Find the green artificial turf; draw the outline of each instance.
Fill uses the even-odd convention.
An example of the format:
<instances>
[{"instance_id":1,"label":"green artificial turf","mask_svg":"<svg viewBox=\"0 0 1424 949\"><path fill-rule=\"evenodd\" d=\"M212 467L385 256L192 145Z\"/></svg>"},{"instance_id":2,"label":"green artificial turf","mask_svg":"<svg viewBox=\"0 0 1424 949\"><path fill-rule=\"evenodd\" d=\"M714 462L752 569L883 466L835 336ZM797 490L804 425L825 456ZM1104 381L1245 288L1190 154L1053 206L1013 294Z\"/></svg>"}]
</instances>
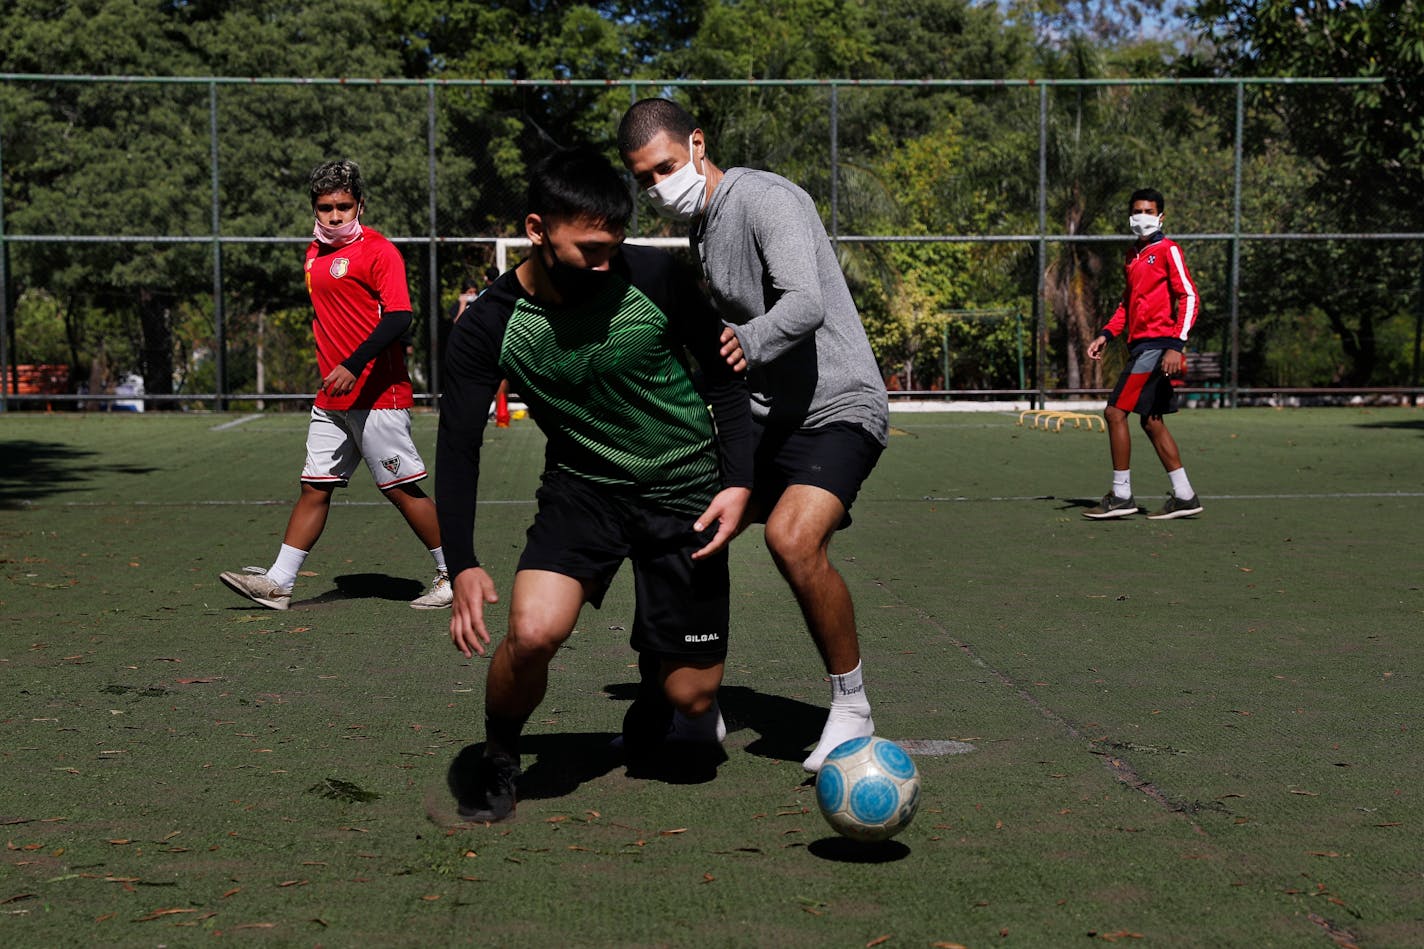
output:
<instances>
[{"instance_id":1,"label":"green artificial turf","mask_svg":"<svg viewBox=\"0 0 1424 949\"><path fill-rule=\"evenodd\" d=\"M891 843L867 849L832 835L798 764L818 733L828 690L796 607L753 529L734 545L732 648L722 700L730 731L716 779L689 784L629 775L607 747L633 694L632 585L621 576L601 610L586 609L528 731L518 815L494 827L460 825L446 781L453 761L480 736L485 660L465 660L448 644L447 617L406 607L430 581L430 559L362 472L340 499L286 614L253 608L218 583L218 572L271 563L297 486L304 415L0 415L0 725L0 815L7 847L0 865L0 941L16 946L201 944L218 937L273 946L1058 946L1099 942L1167 946L1409 946L1424 943L1421 669L1424 665L1424 415L1414 409L1184 411L1169 421L1206 512L1193 520L1090 522L1080 516L1109 486L1104 434L1033 429L1011 414L896 414L890 446L831 551L855 598L875 723L887 738L967 741L969 754L918 757L924 792L916 821ZM479 526L481 557L507 593L542 459L542 440L528 421L487 433ZM1140 431L1132 469L1139 503L1156 508L1167 482ZM434 463L435 416L416 415L417 444Z\"/></svg>"}]
</instances>

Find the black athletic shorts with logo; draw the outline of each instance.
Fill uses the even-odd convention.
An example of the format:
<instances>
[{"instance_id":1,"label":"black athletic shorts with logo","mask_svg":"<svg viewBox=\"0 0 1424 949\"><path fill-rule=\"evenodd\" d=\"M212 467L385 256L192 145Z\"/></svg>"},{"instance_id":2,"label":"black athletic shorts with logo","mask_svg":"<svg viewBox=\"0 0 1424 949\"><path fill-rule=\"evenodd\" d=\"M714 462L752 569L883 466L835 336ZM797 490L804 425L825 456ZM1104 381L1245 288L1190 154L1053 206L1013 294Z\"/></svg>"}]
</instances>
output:
<instances>
[{"instance_id":1,"label":"black athletic shorts with logo","mask_svg":"<svg viewBox=\"0 0 1424 949\"><path fill-rule=\"evenodd\" d=\"M877 463L884 447L860 425L848 422L835 422L821 427L788 429L758 425L752 505L758 521L763 523L789 485L810 485L829 491L841 501L846 512L838 528L843 529L851 524L850 510L862 485Z\"/></svg>"},{"instance_id":2,"label":"black athletic shorts with logo","mask_svg":"<svg viewBox=\"0 0 1424 949\"><path fill-rule=\"evenodd\" d=\"M636 605L630 644L636 650L676 659L716 662L726 659L729 622L729 578L727 550L695 562L689 556L716 535L716 524L699 533L692 528L697 515L673 510L566 473L546 472L536 496L538 508L517 568L550 571L590 584L589 602L598 607L624 559L632 562Z\"/></svg>"}]
</instances>

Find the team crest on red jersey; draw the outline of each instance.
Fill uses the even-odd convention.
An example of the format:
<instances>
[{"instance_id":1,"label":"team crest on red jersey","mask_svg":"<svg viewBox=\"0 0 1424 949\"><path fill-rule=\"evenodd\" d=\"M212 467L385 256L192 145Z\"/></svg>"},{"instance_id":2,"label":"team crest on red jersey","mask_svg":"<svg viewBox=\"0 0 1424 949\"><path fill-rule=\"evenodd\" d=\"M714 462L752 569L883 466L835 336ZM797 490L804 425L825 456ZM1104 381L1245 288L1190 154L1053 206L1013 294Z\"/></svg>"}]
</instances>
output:
<instances>
[{"instance_id":1,"label":"team crest on red jersey","mask_svg":"<svg viewBox=\"0 0 1424 949\"><path fill-rule=\"evenodd\" d=\"M1147 262L1150 264L1155 264L1155 254L1147 256Z\"/></svg>"},{"instance_id":2,"label":"team crest on red jersey","mask_svg":"<svg viewBox=\"0 0 1424 949\"><path fill-rule=\"evenodd\" d=\"M381 460L382 466L393 475L399 475L400 459L398 456L392 456Z\"/></svg>"},{"instance_id":3,"label":"team crest on red jersey","mask_svg":"<svg viewBox=\"0 0 1424 949\"><path fill-rule=\"evenodd\" d=\"M330 275L335 278L341 278L348 272L350 263L349 258L339 257L331 263L329 271Z\"/></svg>"}]
</instances>

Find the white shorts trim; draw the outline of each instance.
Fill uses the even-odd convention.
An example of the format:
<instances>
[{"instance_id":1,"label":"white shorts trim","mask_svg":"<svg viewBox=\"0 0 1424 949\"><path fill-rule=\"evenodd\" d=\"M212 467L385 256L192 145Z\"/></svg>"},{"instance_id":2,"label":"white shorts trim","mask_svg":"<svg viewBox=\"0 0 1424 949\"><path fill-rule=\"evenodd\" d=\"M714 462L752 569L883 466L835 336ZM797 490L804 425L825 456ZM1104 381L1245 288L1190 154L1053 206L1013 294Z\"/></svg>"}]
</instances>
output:
<instances>
[{"instance_id":1,"label":"white shorts trim","mask_svg":"<svg viewBox=\"0 0 1424 949\"><path fill-rule=\"evenodd\" d=\"M308 483L346 485L360 462L364 462L381 490L424 479L429 473L412 440L410 414L406 409L333 410L314 407L311 412L306 445L306 460L300 480Z\"/></svg>"}]
</instances>

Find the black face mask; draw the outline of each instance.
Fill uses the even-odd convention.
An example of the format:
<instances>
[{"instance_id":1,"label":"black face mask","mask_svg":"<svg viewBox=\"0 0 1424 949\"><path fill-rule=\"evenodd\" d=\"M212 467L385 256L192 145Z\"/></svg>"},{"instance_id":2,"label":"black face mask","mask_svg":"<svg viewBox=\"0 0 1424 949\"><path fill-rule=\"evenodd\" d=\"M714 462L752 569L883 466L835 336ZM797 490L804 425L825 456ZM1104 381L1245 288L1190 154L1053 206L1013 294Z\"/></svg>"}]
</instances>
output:
<instances>
[{"instance_id":1,"label":"black face mask","mask_svg":"<svg viewBox=\"0 0 1424 949\"><path fill-rule=\"evenodd\" d=\"M549 246L549 257L542 260L551 283L563 300L564 305L575 305L592 299L604 291L609 285L612 270L594 270L576 267L567 263L559 258L553 248Z\"/></svg>"}]
</instances>

